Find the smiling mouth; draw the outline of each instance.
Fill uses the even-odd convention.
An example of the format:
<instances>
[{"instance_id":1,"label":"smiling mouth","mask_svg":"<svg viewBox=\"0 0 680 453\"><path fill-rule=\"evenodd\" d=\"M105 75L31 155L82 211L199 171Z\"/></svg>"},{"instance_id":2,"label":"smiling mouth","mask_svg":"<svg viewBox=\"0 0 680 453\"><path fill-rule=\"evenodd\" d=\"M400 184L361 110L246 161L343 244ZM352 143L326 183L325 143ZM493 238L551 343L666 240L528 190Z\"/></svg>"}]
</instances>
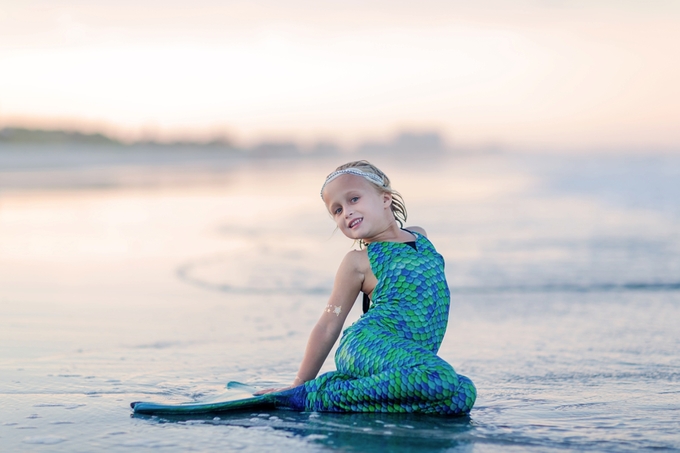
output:
<instances>
[{"instance_id":1,"label":"smiling mouth","mask_svg":"<svg viewBox=\"0 0 680 453\"><path fill-rule=\"evenodd\" d=\"M351 229L353 228L363 221L363 218L358 218L349 223L349 228Z\"/></svg>"}]
</instances>

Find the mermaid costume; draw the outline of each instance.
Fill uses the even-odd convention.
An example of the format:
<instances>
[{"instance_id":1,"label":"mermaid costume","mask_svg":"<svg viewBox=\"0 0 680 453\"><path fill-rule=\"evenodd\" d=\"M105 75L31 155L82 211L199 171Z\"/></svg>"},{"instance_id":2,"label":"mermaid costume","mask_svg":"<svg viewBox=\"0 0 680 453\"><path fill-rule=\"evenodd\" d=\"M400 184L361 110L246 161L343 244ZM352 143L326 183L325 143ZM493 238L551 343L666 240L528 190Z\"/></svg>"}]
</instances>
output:
<instances>
[{"instance_id":1,"label":"mermaid costume","mask_svg":"<svg viewBox=\"0 0 680 453\"><path fill-rule=\"evenodd\" d=\"M326 373L300 386L270 395L277 406L297 410L335 412L401 412L452 415L461 415L470 412L476 398L476 389L470 379L456 373L452 366L436 355L445 333L448 318L450 295L444 272L444 260L425 236L412 232L416 237L415 244L392 242L377 242L368 244L367 251L371 267L378 281L372 295L373 305L360 319L344 331L335 355L336 371Z\"/></svg>"}]
</instances>

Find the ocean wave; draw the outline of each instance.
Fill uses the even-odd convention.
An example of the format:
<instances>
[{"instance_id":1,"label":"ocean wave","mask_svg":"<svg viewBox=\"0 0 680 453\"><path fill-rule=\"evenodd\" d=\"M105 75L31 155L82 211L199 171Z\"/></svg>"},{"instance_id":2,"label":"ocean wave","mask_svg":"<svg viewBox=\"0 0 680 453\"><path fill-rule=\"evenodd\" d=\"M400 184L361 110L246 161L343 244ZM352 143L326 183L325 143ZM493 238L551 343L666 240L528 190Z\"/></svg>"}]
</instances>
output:
<instances>
[{"instance_id":1,"label":"ocean wave","mask_svg":"<svg viewBox=\"0 0 680 453\"><path fill-rule=\"evenodd\" d=\"M629 291L644 292L667 292L680 291L680 282L657 283L637 282L630 282L626 283L604 283L576 284L566 283L527 285L474 286L468 286L450 287L451 293L462 294L499 293L540 293L545 292L549 293L556 292L581 293L604 292L625 292Z\"/></svg>"}]
</instances>

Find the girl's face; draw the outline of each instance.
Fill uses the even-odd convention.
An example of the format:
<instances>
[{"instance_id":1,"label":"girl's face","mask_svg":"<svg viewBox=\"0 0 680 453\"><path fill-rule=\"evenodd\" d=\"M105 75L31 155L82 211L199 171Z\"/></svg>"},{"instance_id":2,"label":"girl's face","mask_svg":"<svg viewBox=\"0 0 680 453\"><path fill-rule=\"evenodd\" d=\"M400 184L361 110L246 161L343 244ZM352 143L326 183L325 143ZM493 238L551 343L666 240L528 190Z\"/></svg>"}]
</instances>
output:
<instances>
[{"instance_id":1,"label":"girl's face","mask_svg":"<svg viewBox=\"0 0 680 453\"><path fill-rule=\"evenodd\" d=\"M338 177L326 185L323 192L323 198L329 211L339 228L349 239L369 239L385 231L394 221L394 217L391 211L392 196L388 193L381 192L371 183L361 176L346 174Z\"/></svg>"}]
</instances>

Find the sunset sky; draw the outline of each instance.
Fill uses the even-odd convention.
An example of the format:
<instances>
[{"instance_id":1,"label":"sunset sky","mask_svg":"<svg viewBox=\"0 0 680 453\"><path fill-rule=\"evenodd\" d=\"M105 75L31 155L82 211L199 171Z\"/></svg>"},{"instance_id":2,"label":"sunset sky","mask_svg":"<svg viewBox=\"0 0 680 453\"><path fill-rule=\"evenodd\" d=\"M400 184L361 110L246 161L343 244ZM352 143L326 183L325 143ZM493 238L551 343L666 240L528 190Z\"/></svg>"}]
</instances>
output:
<instances>
[{"instance_id":1,"label":"sunset sky","mask_svg":"<svg viewBox=\"0 0 680 453\"><path fill-rule=\"evenodd\" d=\"M462 145L496 144L539 149L680 149L680 2L676 0L557 0L473 1L443 0L339 1L95 0L0 0L0 126L60 127L106 132L124 139L149 138L207 138L226 134L244 145L258 141L288 139L308 143L327 139L348 146L363 140L386 138L401 130L439 130L450 143Z\"/></svg>"}]
</instances>

